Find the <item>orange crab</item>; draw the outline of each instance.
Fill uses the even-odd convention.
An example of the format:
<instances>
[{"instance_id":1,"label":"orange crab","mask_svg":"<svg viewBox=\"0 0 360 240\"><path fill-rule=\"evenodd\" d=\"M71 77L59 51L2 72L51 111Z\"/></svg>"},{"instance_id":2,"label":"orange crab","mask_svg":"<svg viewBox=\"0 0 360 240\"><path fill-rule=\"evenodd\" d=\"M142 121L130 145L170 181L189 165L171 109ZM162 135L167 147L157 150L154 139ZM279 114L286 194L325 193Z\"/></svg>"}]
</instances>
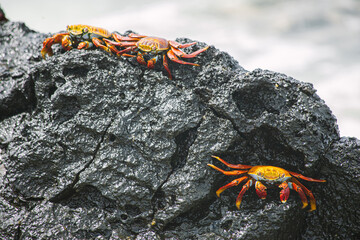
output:
<instances>
[{"instance_id":1,"label":"orange crab","mask_svg":"<svg viewBox=\"0 0 360 240\"><path fill-rule=\"evenodd\" d=\"M118 51L115 46L113 46L109 43L105 43L101 40L108 38L112 38L113 34L104 29L87 25L73 25L67 26L67 33L60 33L56 34L51 37L46 39L43 43L43 47L41 51L42 56L45 60L46 55L52 56L53 54L51 47L54 44L61 43L62 47L67 51L68 51L75 47L78 49L85 49L90 48L94 46L98 47L110 53L111 52Z\"/></svg>"},{"instance_id":2,"label":"orange crab","mask_svg":"<svg viewBox=\"0 0 360 240\"><path fill-rule=\"evenodd\" d=\"M194 52L188 55L179 48L185 48L196 44L196 42L189 43L185 44L181 44L175 41L169 40L163 39L165 38L147 36L130 33L127 37L121 36L115 33L114 36L115 42L108 39L104 39L107 43L121 47L126 48L115 53L120 56L136 57L137 61L141 64L145 65L150 69L154 68L156 62L157 62L159 54L163 56L163 65L168 74L170 79L173 79L167 61L167 57L172 61L182 64L197 66L200 66L195 63L186 62L179 59L179 58L192 58L205 51L208 49L208 46ZM149 55L150 59L146 61L144 58L145 55ZM130 52L134 53L137 55L127 54Z\"/></svg>"},{"instance_id":3,"label":"orange crab","mask_svg":"<svg viewBox=\"0 0 360 240\"><path fill-rule=\"evenodd\" d=\"M218 160L230 168L237 169L249 169L247 170L239 170L225 171L211 164L207 165L221 172L226 175L237 175L246 174L246 175L236 179L227 184L216 191L218 198L223 191L231 187L238 185L245 180L248 180L243 186L236 200L236 207L240 210L240 205L244 194L254 183L255 185L256 192L260 199L265 199L267 195L266 188L272 186L277 186L282 189L280 192L280 199L282 203L286 202L290 193L290 189L295 190L299 195L303 204L304 209L308 204L306 194L310 199L310 211L316 210L316 202L312 192L299 182L296 178L314 182L324 182L327 180L321 180L310 178L294 172L288 171L280 167L268 166L253 166L237 164L230 164L221 158L216 156L211 156Z\"/></svg>"}]
</instances>

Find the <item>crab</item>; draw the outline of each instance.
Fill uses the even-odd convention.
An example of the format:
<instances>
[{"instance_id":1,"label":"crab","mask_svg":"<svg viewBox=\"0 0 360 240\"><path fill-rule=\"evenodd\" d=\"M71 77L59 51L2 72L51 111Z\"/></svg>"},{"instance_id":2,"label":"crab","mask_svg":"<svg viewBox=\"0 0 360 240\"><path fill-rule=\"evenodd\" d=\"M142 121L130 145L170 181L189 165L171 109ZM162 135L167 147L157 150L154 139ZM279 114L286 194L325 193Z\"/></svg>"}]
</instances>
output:
<instances>
[{"instance_id":1,"label":"crab","mask_svg":"<svg viewBox=\"0 0 360 240\"><path fill-rule=\"evenodd\" d=\"M226 175L237 175L246 174L246 175L236 179L227 184L216 191L217 196L220 197L220 194L225 190L231 187L239 185L243 181L248 180L243 186L236 200L236 206L239 210L244 193L253 185L255 185L256 192L260 199L265 199L267 195L266 191L267 187L276 186L282 189L280 192L280 199L282 203L285 203L288 199L290 193L290 189L295 190L299 195L303 205L302 209L308 206L306 195L310 198L310 211L316 210L316 202L312 192L296 179L299 178L307 181L318 182L326 182L326 180L322 180L306 177L298 173L292 172L279 167L271 166L254 166L238 164L231 164L216 156L211 156L218 160L230 168L243 170L239 170L225 171L211 164L206 164L209 166Z\"/></svg>"},{"instance_id":2,"label":"crab","mask_svg":"<svg viewBox=\"0 0 360 240\"><path fill-rule=\"evenodd\" d=\"M47 55L52 56L53 52L51 48L52 45L57 43L61 44L64 49L68 51L74 48L81 49L86 49L90 48L94 46L98 47L110 53L116 51L118 51L115 46L113 46L109 43L104 44L103 40L112 37L114 33L109 33L107 30L100 28L87 25L71 25L67 26L67 33L60 33L56 34L49 38L45 39L41 53L42 57L45 59Z\"/></svg>"},{"instance_id":3,"label":"crab","mask_svg":"<svg viewBox=\"0 0 360 240\"><path fill-rule=\"evenodd\" d=\"M168 74L169 78L172 79L172 76L168 64L167 58L177 63L182 64L195 66L199 66L198 64L184 61L178 58L193 58L199 54L207 50L209 46L206 47L189 54L187 54L179 49L188 47L196 44L196 42L189 43L185 44L181 44L175 41L169 40L164 39L159 37L147 36L130 33L127 37L121 36L118 34L114 34L114 41L107 39L103 39L108 43L115 46L124 47L125 49L115 52L119 56L136 57L137 61L141 64L146 65L148 68L153 69L158 59L159 55L162 55L163 59L163 65ZM146 61L144 57L145 55L149 55L150 59ZM129 54L131 52L134 54Z\"/></svg>"}]
</instances>

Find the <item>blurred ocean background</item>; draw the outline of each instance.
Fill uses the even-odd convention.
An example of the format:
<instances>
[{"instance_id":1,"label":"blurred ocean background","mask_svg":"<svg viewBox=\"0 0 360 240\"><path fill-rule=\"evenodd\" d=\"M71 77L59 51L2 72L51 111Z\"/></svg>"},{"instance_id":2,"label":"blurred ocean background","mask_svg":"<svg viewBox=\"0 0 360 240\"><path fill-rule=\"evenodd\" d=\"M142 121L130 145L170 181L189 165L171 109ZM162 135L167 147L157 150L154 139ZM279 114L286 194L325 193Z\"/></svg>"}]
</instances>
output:
<instances>
[{"instance_id":1,"label":"blurred ocean background","mask_svg":"<svg viewBox=\"0 0 360 240\"><path fill-rule=\"evenodd\" d=\"M105 28L111 31L123 32L130 30L146 35L159 36L174 40L178 37L187 37L193 40L204 42L230 54L247 70L261 68L283 73L298 80L312 83L317 90L318 95L325 101L337 118L341 136L353 136L360 139L360 0L197 0L133 0L129 1L117 0L80 1L70 0L55 1L25 0L0 0L0 4L9 20L25 22L30 29L46 33L55 33L65 30L67 25L76 24L87 24Z\"/></svg>"}]
</instances>

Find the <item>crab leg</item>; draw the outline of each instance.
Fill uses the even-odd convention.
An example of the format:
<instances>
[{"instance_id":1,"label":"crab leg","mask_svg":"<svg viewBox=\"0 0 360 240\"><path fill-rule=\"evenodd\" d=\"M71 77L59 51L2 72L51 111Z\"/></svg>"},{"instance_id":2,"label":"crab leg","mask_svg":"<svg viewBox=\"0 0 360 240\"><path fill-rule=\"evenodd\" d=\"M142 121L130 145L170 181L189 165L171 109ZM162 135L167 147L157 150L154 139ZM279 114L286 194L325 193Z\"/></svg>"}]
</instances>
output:
<instances>
[{"instance_id":1,"label":"crab leg","mask_svg":"<svg viewBox=\"0 0 360 240\"><path fill-rule=\"evenodd\" d=\"M293 172L289 171L288 172L293 176L307 181L318 182L326 182L326 180L313 179L313 178L306 177L298 173Z\"/></svg>"},{"instance_id":2,"label":"crab leg","mask_svg":"<svg viewBox=\"0 0 360 240\"><path fill-rule=\"evenodd\" d=\"M215 156L211 156L214 158L218 160L227 166L227 167L237 169L249 169L253 167L251 166L247 165L235 164L237 165L233 164L230 164L228 163L224 160L219 157Z\"/></svg>"},{"instance_id":3,"label":"crab leg","mask_svg":"<svg viewBox=\"0 0 360 240\"><path fill-rule=\"evenodd\" d=\"M113 51L117 51L117 50L114 46L107 42L105 42L106 46L105 46L103 41L98 38L94 37L92 40L92 42L86 41L80 42L78 45L77 49L86 49L92 47L94 45L99 48L107 52L111 53Z\"/></svg>"},{"instance_id":4,"label":"crab leg","mask_svg":"<svg viewBox=\"0 0 360 240\"><path fill-rule=\"evenodd\" d=\"M107 43L106 44L107 46L104 45L103 43L104 43L103 41L99 39L94 37L92 40L93 44L97 47L98 47L103 50L107 52L111 53L111 47L108 46L112 46L111 44Z\"/></svg>"},{"instance_id":5,"label":"crab leg","mask_svg":"<svg viewBox=\"0 0 360 240\"><path fill-rule=\"evenodd\" d=\"M205 51L210 47L208 46L204 48L196 51L190 54L187 54L179 49L172 47L171 48L172 51L178 56L184 58L192 58Z\"/></svg>"},{"instance_id":6,"label":"crab leg","mask_svg":"<svg viewBox=\"0 0 360 240\"><path fill-rule=\"evenodd\" d=\"M255 186L256 192L259 197L259 198L264 199L266 198L267 194L265 185L263 185L260 181L256 181L255 184Z\"/></svg>"},{"instance_id":7,"label":"crab leg","mask_svg":"<svg viewBox=\"0 0 360 240\"><path fill-rule=\"evenodd\" d=\"M242 171L238 170L229 171L225 171L217 167L212 164L206 164L216 170L217 170L221 172L225 175L238 175L248 172L247 170Z\"/></svg>"},{"instance_id":8,"label":"crab leg","mask_svg":"<svg viewBox=\"0 0 360 240\"><path fill-rule=\"evenodd\" d=\"M293 178L292 181L296 183L296 184L300 186L300 187L305 193L309 198L310 204L310 210L308 211L312 211L316 210L316 201L311 191L309 190L302 184L296 179Z\"/></svg>"},{"instance_id":9,"label":"crab leg","mask_svg":"<svg viewBox=\"0 0 360 240\"><path fill-rule=\"evenodd\" d=\"M304 192L302 188L295 183L293 182L289 182L288 184L290 189L292 189L298 192L299 195L303 204L302 208L304 208L308 206L308 202Z\"/></svg>"},{"instance_id":10,"label":"crab leg","mask_svg":"<svg viewBox=\"0 0 360 240\"><path fill-rule=\"evenodd\" d=\"M290 189L288 183L285 181L279 185L279 188L283 188L282 189L280 192L280 199L282 203L284 203L288 200L290 192Z\"/></svg>"},{"instance_id":11,"label":"crab leg","mask_svg":"<svg viewBox=\"0 0 360 240\"><path fill-rule=\"evenodd\" d=\"M118 42L129 41L137 41L141 39L142 38L146 37L146 36L134 34L135 33L130 33L127 38L116 33L113 33L112 35L114 39Z\"/></svg>"},{"instance_id":12,"label":"crab leg","mask_svg":"<svg viewBox=\"0 0 360 240\"><path fill-rule=\"evenodd\" d=\"M111 52L115 53L117 56L118 51L119 52L117 48L113 45L107 42L105 42L105 43L107 47L110 51Z\"/></svg>"},{"instance_id":13,"label":"crab leg","mask_svg":"<svg viewBox=\"0 0 360 240\"><path fill-rule=\"evenodd\" d=\"M171 46L175 48L185 48L196 44L198 42L194 42L185 44L181 44L175 41L171 40L168 41Z\"/></svg>"},{"instance_id":14,"label":"crab leg","mask_svg":"<svg viewBox=\"0 0 360 240\"><path fill-rule=\"evenodd\" d=\"M137 48L135 45L135 43L130 43L121 45L119 45L123 43L121 43L115 42L108 39L104 39L105 42L108 47L109 48L118 56L120 56L124 54L125 53L132 51ZM117 49L114 45L124 47L126 48L120 51L118 50ZM126 56L135 57L134 55L133 55L128 55Z\"/></svg>"},{"instance_id":15,"label":"crab leg","mask_svg":"<svg viewBox=\"0 0 360 240\"><path fill-rule=\"evenodd\" d=\"M236 200L236 206L239 210L240 209L240 205L242 200L242 198L244 194L253 184L253 180L252 179L248 180L243 186L242 189L239 194Z\"/></svg>"},{"instance_id":16,"label":"crab leg","mask_svg":"<svg viewBox=\"0 0 360 240\"><path fill-rule=\"evenodd\" d=\"M127 54L125 53L130 52L136 49L138 47L134 46L131 46L133 47L129 47L122 50L121 51L115 50L116 55L119 56L124 56L133 57L137 57L134 55Z\"/></svg>"},{"instance_id":17,"label":"crab leg","mask_svg":"<svg viewBox=\"0 0 360 240\"><path fill-rule=\"evenodd\" d=\"M132 57L136 57L136 55L134 55L123 53L125 54L119 55L121 56Z\"/></svg>"},{"instance_id":18,"label":"crab leg","mask_svg":"<svg viewBox=\"0 0 360 240\"><path fill-rule=\"evenodd\" d=\"M165 54L163 54L163 65L165 69L168 73L169 79L172 80L172 76L169 68L167 58Z\"/></svg>"},{"instance_id":19,"label":"crab leg","mask_svg":"<svg viewBox=\"0 0 360 240\"><path fill-rule=\"evenodd\" d=\"M135 46L136 44L136 42L120 42L114 41L107 39L105 39L103 40L111 44L112 45L118 46L121 47L126 47Z\"/></svg>"},{"instance_id":20,"label":"crab leg","mask_svg":"<svg viewBox=\"0 0 360 240\"><path fill-rule=\"evenodd\" d=\"M192 63L183 61L179 59L178 58L172 50L170 50L167 52L167 56L171 59L169 60L176 62L180 64L191 65L195 66L199 66L199 64Z\"/></svg>"},{"instance_id":21,"label":"crab leg","mask_svg":"<svg viewBox=\"0 0 360 240\"><path fill-rule=\"evenodd\" d=\"M235 186L239 185L240 183L248 178L248 176L244 176L240 178L238 178L225 185L217 190L216 193L217 196L220 197L220 194L227 189L232 187Z\"/></svg>"}]
</instances>

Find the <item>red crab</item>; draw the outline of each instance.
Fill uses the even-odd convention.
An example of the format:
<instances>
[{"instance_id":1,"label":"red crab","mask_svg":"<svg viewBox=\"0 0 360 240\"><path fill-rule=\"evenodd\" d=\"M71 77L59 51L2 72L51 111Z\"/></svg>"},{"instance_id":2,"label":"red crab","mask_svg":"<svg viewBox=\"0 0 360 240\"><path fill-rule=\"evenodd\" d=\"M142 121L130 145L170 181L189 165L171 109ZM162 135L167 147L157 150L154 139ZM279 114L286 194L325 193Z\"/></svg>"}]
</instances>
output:
<instances>
[{"instance_id":1,"label":"red crab","mask_svg":"<svg viewBox=\"0 0 360 240\"><path fill-rule=\"evenodd\" d=\"M145 36L132 33L127 36L129 37L123 37L118 34L114 33L115 42L108 39L103 39L110 44L126 48L115 53L119 56L124 56L135 57L140 64L147 65L148 68L152 69L154 67L159 55L163 55L163 65L168 73L170 80L172 77L167 61L167 57L172 61L182 64L197 66L200 66L197 64L183 61L178 58L192 58L205 51L208 49L208 46L202 49L196 51L188 55L179 48L185 48L196 44L196 42L189 43L185 44L181 44L175 41L167 40L163 38L157 37ZM144 58L144 55L151 55L151 57L147 62ZM137 55L127 54L131 52Z\"/></svg>"},{"instance_id":2,"label":"red crab","mask_svg":"<svg viewBox=\"0 0 360 240\"><path fill-rule=\"evenodd\" d=\"M223 191L231 187L238 185L245 180L248 180L243 186L236 200L236 206L239 210L244 193L255 183L256 194L262 199L265 199L267 194L266 187L277 186L282 189L280 192L280 199L282 203L286 202L290 193L290 189L295 190L299 195L303 204L304 209L308 204L306 194L310 199L310 211L316 210L316 202L312 192L299 182L296 178L299 178L307 181L318 182L325 182L325 180L321 180L310 178L294 172L288 171L282 168L271 166L253 166L237 164L230 164L219 157L215 156L212 156L230 168L237 169L249 169L247 170L239 170L225 171L211 164L207 165L221 172L226 175L237 175L246 174L246 175L236 179L227 184L216 191L218 198Z\"/></svg>"},{"instance_id":3,"label":"red crab","mask_svg":"<svg viewBox=\"0 0 360 240\"><path fill-rule=\"evenodd\" d=\"M54 44L61 43L62 47L67 51L68 51L75 47L78 49L85 49L90 48L94 46L98 47L108 52L117 51L116 47L111 45L110 43L106 43L105 47L103 40L107 38L112 38L113 34L104 29L87 25L82 25L73 25L67 26L67 33L60 33L56 34L51 37L46 39L43 43L43 47L41 51L42 56L45 60L46 55L52 56L53 54L51 47Z\"/></svg>"}]
</instances>

